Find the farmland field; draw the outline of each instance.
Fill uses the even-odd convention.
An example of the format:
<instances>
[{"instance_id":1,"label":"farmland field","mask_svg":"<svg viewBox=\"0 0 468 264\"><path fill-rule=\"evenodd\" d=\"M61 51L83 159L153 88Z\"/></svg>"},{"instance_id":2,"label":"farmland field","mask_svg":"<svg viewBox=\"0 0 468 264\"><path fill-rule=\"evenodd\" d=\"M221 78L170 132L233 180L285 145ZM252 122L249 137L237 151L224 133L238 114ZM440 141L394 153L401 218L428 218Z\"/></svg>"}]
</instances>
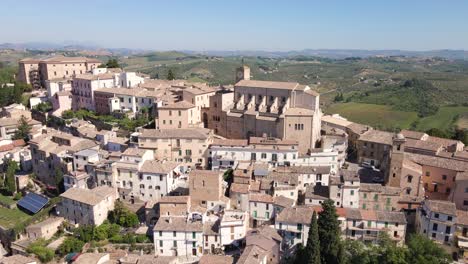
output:
<instances>
[{"instance_id":1,"label":"farmland field","mask_svg":"<svg viewBox=\"0 0 468 264\"><path fill-rule=\"evenodd\" d=\"M466 129L468 114L468 107L458 106L460 107L441 107L438 112L434 115L430 116L420 119L417 129L424 131L432 128L447 129L451 126L456 122L463 126L463 120L465 120L464 124ZM458 116L461 118L458 121L454 119Z\"/></svg>"},{"instance_id":2,"label":"farmland field","mask_svg":"<svg viewBox=\"0 0 468 264\"><path fill-rule=\"evenodd\" d=\"M354 103L343 103L341 104L334 104L327 108L325 112L328 114L332 114L337 113L351 121L369 125L377 128L391 130L394 128L401 128L399 129L409 128L412 123L418 119L416 112L408 112L392 110L391 106L370 104Z\"/></svg>"}]
</instances>

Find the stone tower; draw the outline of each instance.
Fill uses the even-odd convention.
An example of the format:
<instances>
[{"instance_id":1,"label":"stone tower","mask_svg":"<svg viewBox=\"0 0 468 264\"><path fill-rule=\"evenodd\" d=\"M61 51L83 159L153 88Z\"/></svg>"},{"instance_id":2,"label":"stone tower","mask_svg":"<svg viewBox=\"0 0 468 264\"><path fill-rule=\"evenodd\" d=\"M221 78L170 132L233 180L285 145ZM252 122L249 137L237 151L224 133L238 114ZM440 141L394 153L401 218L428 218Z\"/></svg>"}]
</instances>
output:
<instances>
[{"instance_id":1,"label":"stone tower","mask_svg":"<svg viewBox=\"0 0 468 264\"><path fill-rule=\"evenodd\" d=\"M405 158L404 151L405 144L406 140L403 134L399 133L393 137L393 141L392 145L391 156L390 154L391 159L389 173L387 177L386 185L394 187L400 187L402 174L403 162Z\"/></svg>"},{"instance_id":2,"label":"stone tower","mask_svg":"<svg viewBox=\"0 0 468 264\"><path fill-rule=\"evenodd\" d=\"M236 78L235 76L236 83L242 80L250 80L250 68L248 66L244 65L236 69Z\"/></svg>"}]
</instances>

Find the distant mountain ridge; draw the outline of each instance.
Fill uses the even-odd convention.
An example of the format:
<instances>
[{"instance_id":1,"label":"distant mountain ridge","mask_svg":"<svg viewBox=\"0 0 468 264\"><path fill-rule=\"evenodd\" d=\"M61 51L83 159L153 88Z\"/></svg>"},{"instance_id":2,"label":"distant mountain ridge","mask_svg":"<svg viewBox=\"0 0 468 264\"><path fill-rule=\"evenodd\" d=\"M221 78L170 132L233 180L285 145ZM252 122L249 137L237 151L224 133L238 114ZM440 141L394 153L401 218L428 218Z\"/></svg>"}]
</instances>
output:
<instances>
[{"instance_id":1,"label":"distant mountain ridge","mask_svg":"<svg viewBox=\"0 0 468 264\"><path fill-rule=\"evenodd\" d=\"M200 55L226 57L237 56L255 57L257 56L275 58L285 58L297 56L309 56L324 57L336 59L341 59L351 57L358 57L365 58L369 57L382 56L386 57L393 56L420 57L439 57L449 59L468 59L468 51L464 50L457 50L447 49L423 51L414 51L393 49L383 50L335 49L306 49L302 50L280 51L246 50L207 50L203 51L197 50L178 50L177 52L185 53L189 55ZM37 50L105 50L117 55L128 55L143 54L153 52L158 50L123 48L105 48L91 43L67 41L62 44L42 42L10 43L0 43L0 49L7 49L22 50L26 49Z\"/></svg>"}]
</instances>

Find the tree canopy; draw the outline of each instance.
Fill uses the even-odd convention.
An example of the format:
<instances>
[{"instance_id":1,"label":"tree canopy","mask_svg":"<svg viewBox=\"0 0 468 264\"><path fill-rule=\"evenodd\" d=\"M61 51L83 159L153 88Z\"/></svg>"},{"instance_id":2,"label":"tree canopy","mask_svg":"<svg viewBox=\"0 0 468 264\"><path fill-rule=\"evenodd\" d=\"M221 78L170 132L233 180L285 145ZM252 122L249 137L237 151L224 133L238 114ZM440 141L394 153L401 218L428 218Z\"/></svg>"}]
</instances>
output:
<instances>
[{"instance_id":1,"label":"tree canopy","mask_svg":"<svg viewBox=\"0 0 468 264\"><path fill-rule=\"evenodd\" d=\"M338 264L338 260L340 244L340 229L336 209L332 200L328 199L322 203L322 210L319 214L318 223L318 230L320 241L320 251L322 263L333 264Z\"/></svg>"},{"instance_id":2,"label":"tree canopy","mask_svg":"<svg viewBox=\"0 0 468 264\"><path fill-rule=\"evenodd\" d=\"M137 215L127 209L121 201L116 201L115 205L115 209L109 213L109 220L113 223L117 224L124 227L135 227L139 225L139 220Z\"/></svg>"},{"instance_id":3,"label":"tree canopy","mask_svg":"<svg viewBox=\"0 0 468 264\"><path fill-rule=\"evenodd\" d=\"M174 74L172 69L169 69L168 71L167 78L168 80L172 80L176 79L175 76L175 74Z\"/></svg>"},{"instance_id":4,"label":"tree canopy","mask_svg":"<svg viewBox=\"0 0 468 264\"><path fill-rule=\"evenodd\" d=\"M18 127L14 134L13 139L22 139L26 141L26 143L29 139L28 134L30 133L31 127L28 122L28 120L24 117L26 116L21 116Z\"/></svg>"},{"instance_id":5,"label":"tree canopy","mask_svg":"<svg viewBox=\"0 0 468 264\"><path fill-rule=\"evenodd\" d=\"M321 262L320 247L320 241L318 228L317 215L315 211L314 210L308 234L308 238L306 247L307 257L307 263L310 264L320 264Z\"/></svg>"}]
</instances>

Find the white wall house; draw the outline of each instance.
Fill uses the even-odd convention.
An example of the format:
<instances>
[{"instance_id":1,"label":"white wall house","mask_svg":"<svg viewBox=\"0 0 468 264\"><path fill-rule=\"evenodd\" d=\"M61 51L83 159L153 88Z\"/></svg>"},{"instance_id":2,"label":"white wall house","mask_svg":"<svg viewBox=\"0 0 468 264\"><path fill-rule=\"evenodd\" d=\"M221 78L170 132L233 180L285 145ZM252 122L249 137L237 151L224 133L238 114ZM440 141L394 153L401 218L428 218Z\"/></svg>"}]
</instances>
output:
<instances>
[{"instance_id":1,"label":"white wall house","mask_svg":"<svg viewBox=\"0 0 468 264\"><path fill-rule=\"evenodd\" d=\"M247 212L243 211L229 210L225 210L224 214L221 219L220 228L221 242L223 246L234 244L238 245L241 240L245 238L248 228L249 219L249 215Z\"/></svg>"},{"instance_id":2,"label":"white wall house","mask_svg":"<svg viewBox=\"0 0 468 264\"><path fill-rule=\"evenodd\" d=\"M422 207L418 209L416 216L416 221L417 231L421 234L440 243L451 245L455 231L455 225L457 221L457 213L455 204L453 202L436 200L425 200Z\"/></svg>"},{"instance_id":3,"label":"white wall house","mask_svg":"<svg viewBox=\"0 0 468 264\"><path fill-rule=\"evenodd\" d=\"M154 245L156 254L160 256L201 256L203 253L203 226L202 221L191 221L184 217L160 217L154 228Z\"/></svg>"}]
</instances>

